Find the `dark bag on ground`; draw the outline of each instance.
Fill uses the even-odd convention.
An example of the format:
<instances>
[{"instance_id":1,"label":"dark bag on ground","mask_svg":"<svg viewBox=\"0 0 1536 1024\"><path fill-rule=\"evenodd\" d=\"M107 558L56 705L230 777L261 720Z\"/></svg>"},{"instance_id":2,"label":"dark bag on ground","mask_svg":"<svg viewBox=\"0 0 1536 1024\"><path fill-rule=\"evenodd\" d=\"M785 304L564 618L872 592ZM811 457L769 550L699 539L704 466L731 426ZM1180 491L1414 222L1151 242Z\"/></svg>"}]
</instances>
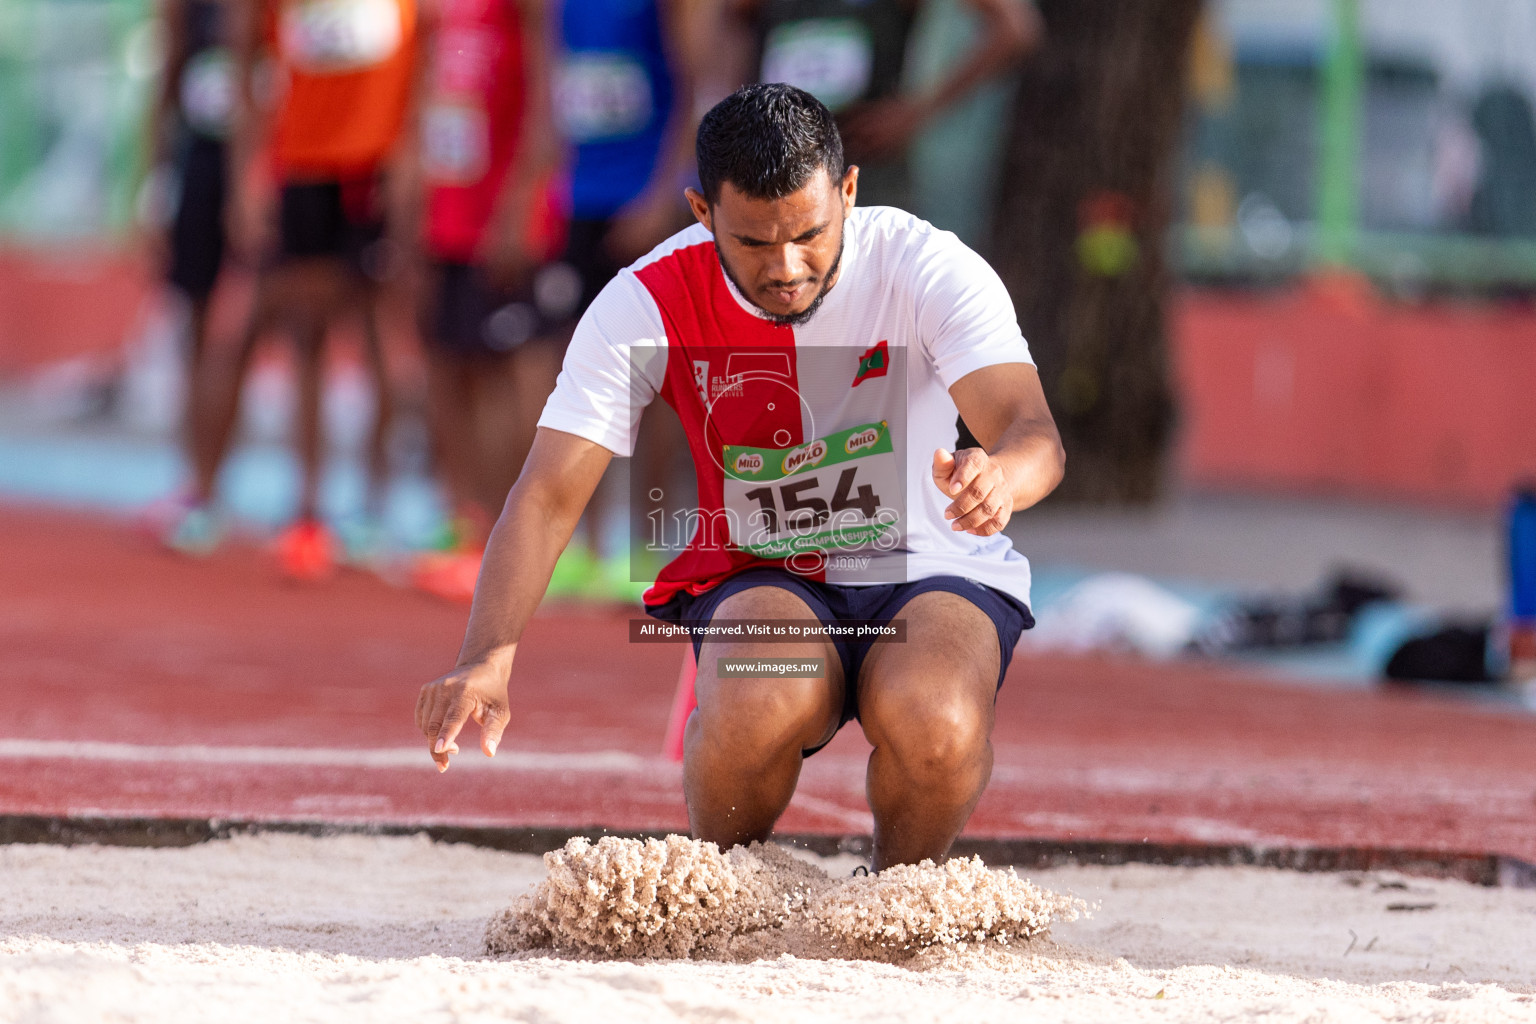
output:
<instances>
[{"instance_id":1,"label":"dark bag on ground","mask_svg":"<svg viewBox=\"0 0 1536 1024\"><path fill-rule=\"evenodd\" d=\"M1488 670L1488 647L1492 626L1484 624L1447 624L1433 632L1415 637L1405 642L1393 653L1384 670L1387 679L1401 681L1428 681L1466 683L1484 683L1494 681Z\"/></svg>"}]
</instances>

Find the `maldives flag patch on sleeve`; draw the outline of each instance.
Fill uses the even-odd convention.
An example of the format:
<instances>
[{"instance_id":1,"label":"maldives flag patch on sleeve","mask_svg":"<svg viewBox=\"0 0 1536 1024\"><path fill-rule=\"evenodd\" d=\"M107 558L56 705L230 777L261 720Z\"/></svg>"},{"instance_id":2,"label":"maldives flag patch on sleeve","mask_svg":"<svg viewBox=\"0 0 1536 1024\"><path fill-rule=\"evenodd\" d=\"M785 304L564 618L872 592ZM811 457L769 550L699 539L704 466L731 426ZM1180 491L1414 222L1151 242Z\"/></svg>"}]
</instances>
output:
<instances>
[{"instance_id":1,"label":"maldives flag patch on sleeve","mask_svg":"<svg viewBox=\"0 0 1536 1024\"><path fill-rule=\"evenodd\" d=\"M863 352L860 357L856 374L851 386L855 387L867 379L886 376L889 364L888 353L888 341L882 340L876 345Z\"/></svg>"}]
</instances>

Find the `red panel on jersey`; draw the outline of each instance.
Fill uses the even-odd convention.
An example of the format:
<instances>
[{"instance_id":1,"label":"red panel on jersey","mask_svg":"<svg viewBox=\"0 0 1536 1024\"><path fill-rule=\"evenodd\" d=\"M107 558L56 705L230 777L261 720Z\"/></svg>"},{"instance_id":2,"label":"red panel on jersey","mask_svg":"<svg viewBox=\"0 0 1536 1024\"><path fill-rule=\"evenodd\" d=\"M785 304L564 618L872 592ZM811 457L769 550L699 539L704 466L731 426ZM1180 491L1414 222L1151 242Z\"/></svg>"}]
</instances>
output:
<instances>
[{"instance_id":1,"label":"red panel on jersey","mask_svg":"<svg viewBox=\"0 0 1536 1024\"><path fill-rule=\"evenodd\" d=\"M742 309L726 282L712 243L702 243L677 250L636 272L660 309L669 348L662 397L676 410L685 429L696 469L700 521L686 549L664 568L645 597L647 605L661 605L678 592L702 593L732 574L757 565L781 565L729 547L724 526L722 448L728 444L762 447L788 447L804 442L794 332Z\"/></svg>"}]
</instances>

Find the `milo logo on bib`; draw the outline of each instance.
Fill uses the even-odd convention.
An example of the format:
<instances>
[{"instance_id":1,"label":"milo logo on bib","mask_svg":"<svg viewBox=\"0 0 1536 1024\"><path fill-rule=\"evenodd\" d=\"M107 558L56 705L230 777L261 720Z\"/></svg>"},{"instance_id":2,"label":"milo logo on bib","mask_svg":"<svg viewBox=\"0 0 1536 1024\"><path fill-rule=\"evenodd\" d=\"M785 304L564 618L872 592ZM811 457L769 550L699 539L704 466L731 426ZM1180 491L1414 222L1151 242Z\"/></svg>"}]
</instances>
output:
<instances>
[{"instance_id":1,"label":"milo logo on bib","mask_svg":"<svg viewBox=\"0 0 1536 1024\"><path fill-rule=\"evenodd\" d=\"M789 475L806 466L815 466L825 458L827 451L826 441L818 439L803 447L792 450L784 456L781 465L783 475Z\"/></svg>"},{"instance_id":2,"label":"milo logo on bib","mask_svg":"<svg viewBox=\"0 0 1536 1024\"><path fill-rule=\"evenodd\" d=\"M297 70L312 74L335 74L355 71L381 64L396 54L402 44L403 30L400 10L395 0L293 0L284 6L281 17L280 32L284 55Z\"/></svg>"},{"instance_id":3,"label":"milo logo on bib","mask_svg":"<svg viewBox=\"0 0 1536 1024\"><path fill-rule=\"evenodd\" d=\"M882 435L881 431L874 426L864 431L852 434L844 441L844 451L849 454L853 454L863 449L869 448L878 443Z\"/></svg>"},{"instance_id":4,"label":"milo logo on bib","mask_svg":"<svg viewBox=\"0 0 1536 1024\"><path fill-rule=\"evenodd\" d=\"M891 550L900 542L902 487L888 424L883 421L838 432L786 450L726 445L723 452L723 497L733 545L764 558L789 558L797 553L864 548Z\"/></svg>"}]
</instances>

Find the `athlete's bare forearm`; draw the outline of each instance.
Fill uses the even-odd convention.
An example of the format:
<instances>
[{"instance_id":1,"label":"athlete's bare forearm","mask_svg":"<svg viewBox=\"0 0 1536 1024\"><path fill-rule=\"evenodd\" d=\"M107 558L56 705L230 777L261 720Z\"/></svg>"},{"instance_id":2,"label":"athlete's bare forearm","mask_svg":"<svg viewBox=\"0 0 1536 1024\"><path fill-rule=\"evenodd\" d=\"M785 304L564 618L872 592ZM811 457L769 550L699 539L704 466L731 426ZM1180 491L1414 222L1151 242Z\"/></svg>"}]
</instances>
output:
<instances>
[{"instance_id":1,"label":"athlete's bare forearm","mask_svg":"<svg viewBox=\"0 0 1536 1024\"><path fill-rule=\"evenodd\" d=\"M667 0L662 9L666 36L665 45L672 68L673 90L672 106L664 129L662 147L646 191L664 196L675 202L680 182L693 163L696 119L695 96L710 44L712 4L699 0Z\"/></svg>"},{"instance_id":2,"label":"athlete's bare forearm","mask_svg":"<svg viewBox=\"0 0 1536 1024\"><path fill-rule=\"evenodd\" d=\"M543 183L548 176L559 169L562 154L558 143L549 80L551 63L548 51L545 0L522 0L522 39L524 71L523 137L499 199L504 207L508 201L507 193L514 193L512 201L524 206L534 187Z\"/></svg>"},{"instance_id":3,"label":"athlete's bare forearm","mask_svg":"<svg viewBox=\"0 0 1536 1024\"><path fill-rule=\"evenodd\" d=\"M1065 455L1054 423L1022 418L1006 430L1002 439L987 453L1003 470L1004 485L1015 511L1030 507L1049 495L1060 483L1064 475Z\"/></svg>"},{"instance_id":4,"label":"athlete's bare forearm","mask_svg":"<svg viewBox=\"0 0 1536 1024\"><path fill-rule=\"evenodd\" d=\"M568 542L611 456L605 449L569 434L541 429L519 478L488 541L466 633L457 664L485 663L509 670L519 639L545 593L559 556Z\"/></svg>"},{"instance_id":5,"label":"athlete's bare forearm","mask_svg":"<svg viewBox=\"0 0 1536 1024\"><path fill-rule=\"evenodd\" d=\"M180 79L187 65L189 47L186 21L185 0L159 0L159 20L165 41L165 57L147 124L145 152L151 169L163 163L169 158L179 99Z\"/></svg>"},{"instance_id":6,"label":"athlete's bare forearm","mask_svg":"<svg viewBox=\"0 0 1536 1024\"><path fill-rule=\"evenodd\" d=\"M990 448L960 449L951 454L941 449L934 453L933 476L936 487L953 499L944 512L953 530L989 537L1005 528L1014 512L1039 502L1059 484L1064 472L1064 454L1053 423L1022 419L1005 430L1002 438Z\"/></svg>"},{"instance_id":7,"label":"athlete's bare forearm","mask_svg":"<svg viewBox=\"0 0 1536 1024\"><path fill-rule=\"evenodd\" d=\"M978 14L981 24L974 47L922 102L925 117L939 113L967 96L980 85L1006 72L1021 58L1039 48L1044 27L1039 14L1032 5L1021 0L968 0L967 5Z\"/></svg>"},{"instance_id":8,"label":"athlete's bare forearm","mask_svg":"<svg viewBox=\"0 0 1536 1024\"><path fill-rule=\"evenodd\" d=\"M456 665L491 662L507 672L524 628L538 606L571 530L563 530L544 512L538 499L514 487L502 514L488 540L466 632Z\"/></svg>"},{"instance_id":9,"label":"athlete's bare forearm","mask_svg":"<svg viewBox=\"0 0 1536 1024\"><path fill-rule=\"evenodd\" d=\"M492 757L513 712L508 693L512 663L522 632L545 592L555 564L612 455L605 449L576 435L540 428L519 480L513 488L487 546L463 646L455 669L419 689L414 721L426 736L431 757L442 772L459 749L455 740L470 719L480 724L482 752Z\"/></svg>"},{"instance_id":10,"label":"athlete's bare forearm","mask_svg":"<svg viewBox=\"0 0 1536 1024\"><path fill-rule=\"evenodd\" d=\"M941 450L935 453L934 483L954 499L945 512L954 529L989 537L1003 529L1014 511L1038 503L1060 483L1065 469L1065 455L1035 367L1021 362L990 366L966 375L949 389L965 421L982 447L957 451L951 456Z\"/></svg>"},{"instance_id":11,"label":"athlete's bare forearm","mask_svg":"<svg viewBox=\"0 0 1536 1024\"><path fill-rule=\"evenodd\" d=\"M262 54L264 3L256 2L236 5L231 13L230 40L233 87L229 144L230 170L237 185L265 144L269 125L269 113L255 95L255 70Z\"/></svg>"}]
</instances>

